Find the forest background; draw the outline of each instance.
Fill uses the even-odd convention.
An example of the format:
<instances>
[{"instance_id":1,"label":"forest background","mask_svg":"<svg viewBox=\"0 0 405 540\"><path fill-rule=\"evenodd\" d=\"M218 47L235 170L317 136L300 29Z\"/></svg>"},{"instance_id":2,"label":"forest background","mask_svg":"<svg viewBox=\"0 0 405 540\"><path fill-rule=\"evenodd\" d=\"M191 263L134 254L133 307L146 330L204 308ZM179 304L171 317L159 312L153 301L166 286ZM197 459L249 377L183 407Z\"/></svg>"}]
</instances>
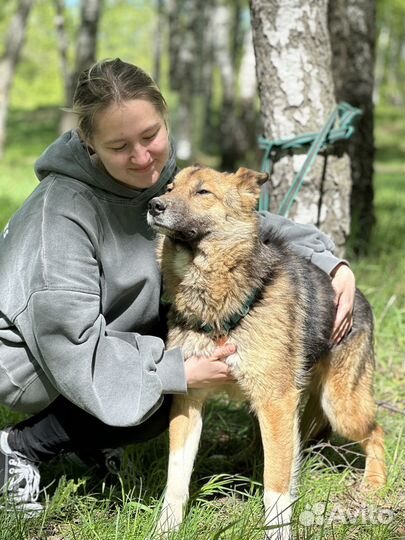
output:
<instances>
[{"instance_id":1,"label":"forest background","mask_svg":"<svg viewBox=\"0 0 405 540\"><path fill-rule=\"evenodd\" d=\"M405 219L405 0L378 0L377 6L373 95L376 151L373 163L371 218L364 244L346 244L346 250L356 274L358 284L371 301L375 312L377 357L376 396L379 406L379 420L386 430L389 482L385 493L364 503L355 493L363 462L356 448L334 439L321 444L307 454L300 480L300 499L294 508L294 524L297 538L342 538L391 540L405 538L405 451L404 447L405 291L404 279ZM259 95L256 88L247 112L243 110L243 59L250 22L249 5L243 0L218 2L230 9L233 16L229 38L234 61L235 94L230 107L245 119L245 129L232 148L232 163L226 162L230 152L226 144L238 130L227 123L224 136L224 107L229 116L229 103L223 70L218 59L212 63L208 74L200 70L202 61L197 52L190 65L195 65L201 81L209 75L212 92L208 100L198 83L188 108L189 118L185 120L181 109L185 99L174 83L169 46L175 31L181 47L186 48L188 27L181 12L174 12L177 26L165 18L165 7L176 2L132 0L103 0L97 34L97 58L119 57L139 65L155 77L168 101L174 137L185 141L180 149L181 163L199 162L221 168L244 166L260 169L262 155L256 139L263 132ZM150 537L165 479L167 441L163 436L158 441L127 450L119 484L100 483L80 463L61 460L51 465L43 474L49 479L47 511L42 518L25 522L16 515L0 512L0 539L137 539ZM27 21L27 33L10 91L4 155L0 161L0 228L4 225L36 185L33 164L42 151L57 135L65 118L61 109L67 105L63 69L74 71L78 30L80 23L80 6L78 0L67 0L65 4L66 62L63 66L55 16L61 1L35 0ZM235 405L225 408L220 400L208 408L206 426L192 486L192 510L183 527L173 538L224 539L260 539L261 515L260 499L262 460L259 446L252 444L257 427L244 406ZM7 33L18 4L17 0L0 2L0 64L3 57ZM19 417L5 410L0 410L0 425L7 425ZM308 510L314 519L308 525L300 518ZM189 121L188 140L182 131ZM207 29L203 29L202 39L208 39Z\"/></svg>"}]
</instances>

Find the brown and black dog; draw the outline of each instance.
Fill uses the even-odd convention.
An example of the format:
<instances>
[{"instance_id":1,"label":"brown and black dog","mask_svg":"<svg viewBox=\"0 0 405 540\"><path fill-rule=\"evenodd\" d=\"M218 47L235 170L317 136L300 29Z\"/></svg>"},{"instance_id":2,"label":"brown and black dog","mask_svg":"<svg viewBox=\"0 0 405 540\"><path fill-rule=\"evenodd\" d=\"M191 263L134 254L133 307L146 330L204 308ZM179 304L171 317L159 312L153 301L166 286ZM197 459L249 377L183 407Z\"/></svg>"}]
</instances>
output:
<instances>
[{"instance_id":1,"label":"brown and black dog","mask_svg":"<svg viewBox=\"0 0 405 540\"><path fill-rule=\"evenodd\" d=\"M258 418L264 450L264 488L265 524L271 526L265 538L291 538L290 524L295 484L299 463L301 433L299 407L305 399L303 418L312 436L329 424L336 433L361 444L366 456L363 486L379 489L386 481L383 429L375 423L376 406L373 396L373 324L371 308L362 294L356 291L353 328L339 345L331 347L330 338L335 314L334 293L329 276L307 261L291 252L282 239L276 236L263 243L259 235L259 217L256 210L260 189L267 175L241 168L234 174L220 173L208 168L190 166L179 173L165 195L152 199L147 219L153 228L163 234L158 253L163 275L165 294L170 303L168 348L181 347L185 356L211 354L214 348L225 340L237 346L237 352L227 359L238 384L210 389L194 389L174 398L170 426L170 450L167 487L159 524L161 532L179 527L188 498L190 479L201 433L203 403L213 391L236 389L242 399L247 399Z\"/></svg>"}]
</instances>

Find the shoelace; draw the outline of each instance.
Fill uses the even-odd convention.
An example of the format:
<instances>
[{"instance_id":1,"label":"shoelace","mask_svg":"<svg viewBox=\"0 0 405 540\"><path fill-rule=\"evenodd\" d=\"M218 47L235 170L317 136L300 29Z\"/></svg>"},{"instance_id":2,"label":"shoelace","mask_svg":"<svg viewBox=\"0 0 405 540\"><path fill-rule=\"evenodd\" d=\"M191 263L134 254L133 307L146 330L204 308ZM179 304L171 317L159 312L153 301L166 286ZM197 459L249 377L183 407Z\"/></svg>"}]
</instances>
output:
<instances>
[{"instance_id":1,"label":"shoelace","mask_svg":"<svg viewBox=\"0 0 405 540\"><path fill-rule=\"evenodd\" d=\"M40 475L35 465L22 458L11 458L9 462L11 466L9 470L10 478L8 488L9 491L13 492L15 501L18 502L36 502L39 495Z\"/></svg>"}]
</instances>

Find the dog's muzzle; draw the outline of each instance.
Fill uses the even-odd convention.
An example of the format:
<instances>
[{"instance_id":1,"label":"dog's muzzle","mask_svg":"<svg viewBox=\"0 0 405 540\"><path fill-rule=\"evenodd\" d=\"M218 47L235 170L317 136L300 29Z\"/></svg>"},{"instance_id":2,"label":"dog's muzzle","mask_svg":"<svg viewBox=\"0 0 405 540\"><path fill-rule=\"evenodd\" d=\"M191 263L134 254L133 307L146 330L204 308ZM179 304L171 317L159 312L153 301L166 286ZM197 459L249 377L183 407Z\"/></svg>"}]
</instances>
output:
<instances>
[{"instance_id":1,"label":"dog's muzzle","mask_svg":"<svg viewBox=\"0 0 405 540\"><path fill-rule=\"evenodd\" d=\"M156 197L149 201L148 206L148 212L149 212L151 216L155 217L159 215L163 214L167 207L167 204L161 198L157 197Z\"/></svg>"}]
</instances>

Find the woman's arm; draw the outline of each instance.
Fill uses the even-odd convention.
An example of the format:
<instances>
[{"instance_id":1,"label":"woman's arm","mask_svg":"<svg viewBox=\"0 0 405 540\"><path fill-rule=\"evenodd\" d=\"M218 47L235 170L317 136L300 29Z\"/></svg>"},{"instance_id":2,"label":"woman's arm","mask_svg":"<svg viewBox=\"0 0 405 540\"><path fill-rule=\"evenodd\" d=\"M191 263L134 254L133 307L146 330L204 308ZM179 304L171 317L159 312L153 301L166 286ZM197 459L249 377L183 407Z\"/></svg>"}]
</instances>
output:
<instances>
[{"instance_id":1,"label":"woman's arm","mask_svg":"<svg viewBox=\"0 0 405 540\"><path fill-rule=\"evenodd\" d=\"M334 268L343 262L347 262L340 259L333 254L335 246L330 237L323 233L313 225L307 224L298 224L284 217L268 212L260 212L260 230L263 241L266 242L266 238L271 234L279 234L291 247L298 255L302 256L330 275Z\"/></svg>"}]
</instances>

